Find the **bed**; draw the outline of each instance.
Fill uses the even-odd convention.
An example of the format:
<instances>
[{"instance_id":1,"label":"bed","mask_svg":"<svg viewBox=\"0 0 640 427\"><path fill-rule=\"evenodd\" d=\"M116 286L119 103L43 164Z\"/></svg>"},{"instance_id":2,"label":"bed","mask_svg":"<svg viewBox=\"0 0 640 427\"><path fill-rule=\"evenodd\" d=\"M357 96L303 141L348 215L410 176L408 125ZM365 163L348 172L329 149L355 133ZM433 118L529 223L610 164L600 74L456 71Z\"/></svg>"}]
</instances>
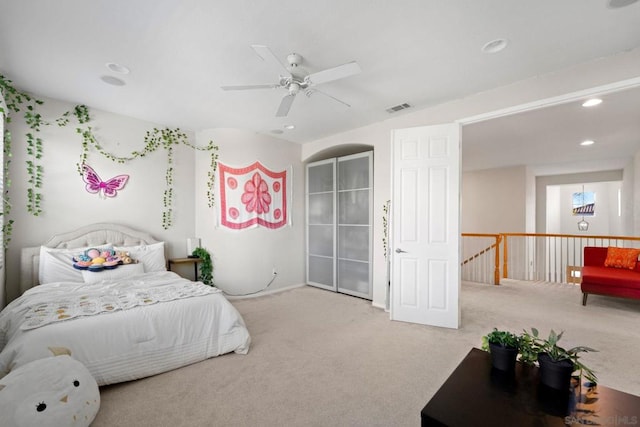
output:
<instances>
[{"instance_id":1,"label":"bed","mask_svg":"<svg viewBox=\"0 0 640 427\"><path fill-rule=\"evenodd\" d=\"M0 312L0 377L18 367L51 354L49 347L63 347L69 349L74 357L85 365L100 385L129 381L157 374L229 352L247 354L250 343L250 335L241 316L218 289L182 278L166 269L164 242L158 241L148 234L119 224L95 224L70 232L57 235L39 247L23 248L21 256L21 289L24 293ZM125 252L139 262L97 272L73 268L71 258L92 248Z\"/></svg>"}]
</instances>

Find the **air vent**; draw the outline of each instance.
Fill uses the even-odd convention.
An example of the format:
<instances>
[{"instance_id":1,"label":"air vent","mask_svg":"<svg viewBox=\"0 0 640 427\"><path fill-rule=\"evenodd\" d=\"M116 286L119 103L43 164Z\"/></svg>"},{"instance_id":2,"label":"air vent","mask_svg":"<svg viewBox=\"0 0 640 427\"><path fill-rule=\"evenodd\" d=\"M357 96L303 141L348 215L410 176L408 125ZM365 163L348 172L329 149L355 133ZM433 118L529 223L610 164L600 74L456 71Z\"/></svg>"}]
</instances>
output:
<instances>
[{"instance_id":1,"label":"air vent","mask_svg":"<svg viewBox=\"0 0 640 427\"><path fill-rule=\"evenodd\" d=\"M403 103L389 108L385 110L389 113L393 113L406 109L411 108L411 105L407 103Z\"/></svg>"}]
</instances>

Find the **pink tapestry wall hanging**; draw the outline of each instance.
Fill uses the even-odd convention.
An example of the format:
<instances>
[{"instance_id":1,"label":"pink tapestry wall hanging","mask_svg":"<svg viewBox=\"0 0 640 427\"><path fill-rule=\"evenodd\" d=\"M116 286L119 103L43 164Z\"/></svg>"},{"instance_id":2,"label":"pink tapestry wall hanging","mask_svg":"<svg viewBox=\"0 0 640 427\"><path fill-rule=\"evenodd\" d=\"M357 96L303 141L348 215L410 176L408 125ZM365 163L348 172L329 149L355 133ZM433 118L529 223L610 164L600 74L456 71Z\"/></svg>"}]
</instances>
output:
<instances>
[{"instance_id":1,"label":"pink tapestry wall hanging","mask_svg":"<svg viewBox=\"0 0 640 427\"><path fill-rule=\"evenodd\" d=\"M269 170L258 161L249 166L241 168L233 168L218 162L219 178L219 213L218 217L219 225L227 228L239 230L252 227L261 226L272 229L277 229L289 224L289 180L290 171L285 170L278 172Z\"/></svg>"}]
</instances>

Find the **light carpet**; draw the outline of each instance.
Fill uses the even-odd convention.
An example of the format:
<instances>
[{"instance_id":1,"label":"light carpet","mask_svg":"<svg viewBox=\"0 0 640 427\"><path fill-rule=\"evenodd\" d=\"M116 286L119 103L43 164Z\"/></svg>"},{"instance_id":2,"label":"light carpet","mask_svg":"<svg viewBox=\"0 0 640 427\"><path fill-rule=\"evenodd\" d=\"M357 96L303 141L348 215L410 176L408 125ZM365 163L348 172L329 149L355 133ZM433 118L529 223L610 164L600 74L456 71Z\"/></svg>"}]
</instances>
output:
<instances>
[{"instance_id":1,"label":"light carpet","mask_svg":"<svg viewBox=\"0 0 640 427\"><path fill-rule=\"evenodd\" d=\"M247 355L228 354L146 379L101 388L102 406L92 426L419 426L420 411L472 347L480 345L481 337L495 327L519 331L535 326L545 335L551 329L566 331L561 343L567 346L586 345L600 350L586 355L583 360L597 371L601 384L640 396L640 377L637 366L640 343L640 302L591 295L586 307L582 307L580 289L576 285L506 281L500 286L463 283L461 293L462 327L454 330L390 321L388 313L373 307L369 301L310 287L304 287L260 297L232 301L244 318L252 337L251 349Z\"/></svg>"}]
</instances>

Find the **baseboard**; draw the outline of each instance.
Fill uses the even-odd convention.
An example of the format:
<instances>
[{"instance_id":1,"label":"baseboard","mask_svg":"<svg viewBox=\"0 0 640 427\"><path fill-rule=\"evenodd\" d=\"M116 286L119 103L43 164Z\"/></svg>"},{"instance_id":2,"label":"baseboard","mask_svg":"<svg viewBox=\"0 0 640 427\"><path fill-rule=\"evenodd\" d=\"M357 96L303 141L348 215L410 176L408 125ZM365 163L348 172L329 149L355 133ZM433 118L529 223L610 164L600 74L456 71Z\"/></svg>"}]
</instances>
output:
<instances>
[{"instance_id":1,"label":"baseboard","mask_svg":"<svg viewBox=\"0 0 640 427\"><path fill-rule=\"evenodd\" d=\"M383 304L372 302L372 306L376 308L383 309L381 310L387 311L386 308L385 304Z\"/></svg>"},{"instance_id":2,"label":"baseboard","mask_svg":"<svg viewBox=\"0 0 640 427\"><path fill-rule=\"evenodd\" d=\"M297 284L281 288L274 289L272 290L268 290L262 291L248 295L230 295L224 294L228 300L238 299L242 299L258 297L277 293L286 291L305 286L308 286L304 283L300 283L302 284Z\"/></svg>"},{"instance_id":3,"label":"baseboard","mask_svg":"<svg viewBox=\"0 0 640 427\"><path fill-rule=\"evenodd\" d=\"M258 297L273 294L282 292L306 286L310 286L305 283L301 283L281 288L270 290L261 291L253 294L247 295L230 295L224 294L228 300L243 299ZM390 312L386 308L384 304L381 304L372 302L372 306L376 308L384 310L386 312Z\"/></svg>"}]
</instances>

